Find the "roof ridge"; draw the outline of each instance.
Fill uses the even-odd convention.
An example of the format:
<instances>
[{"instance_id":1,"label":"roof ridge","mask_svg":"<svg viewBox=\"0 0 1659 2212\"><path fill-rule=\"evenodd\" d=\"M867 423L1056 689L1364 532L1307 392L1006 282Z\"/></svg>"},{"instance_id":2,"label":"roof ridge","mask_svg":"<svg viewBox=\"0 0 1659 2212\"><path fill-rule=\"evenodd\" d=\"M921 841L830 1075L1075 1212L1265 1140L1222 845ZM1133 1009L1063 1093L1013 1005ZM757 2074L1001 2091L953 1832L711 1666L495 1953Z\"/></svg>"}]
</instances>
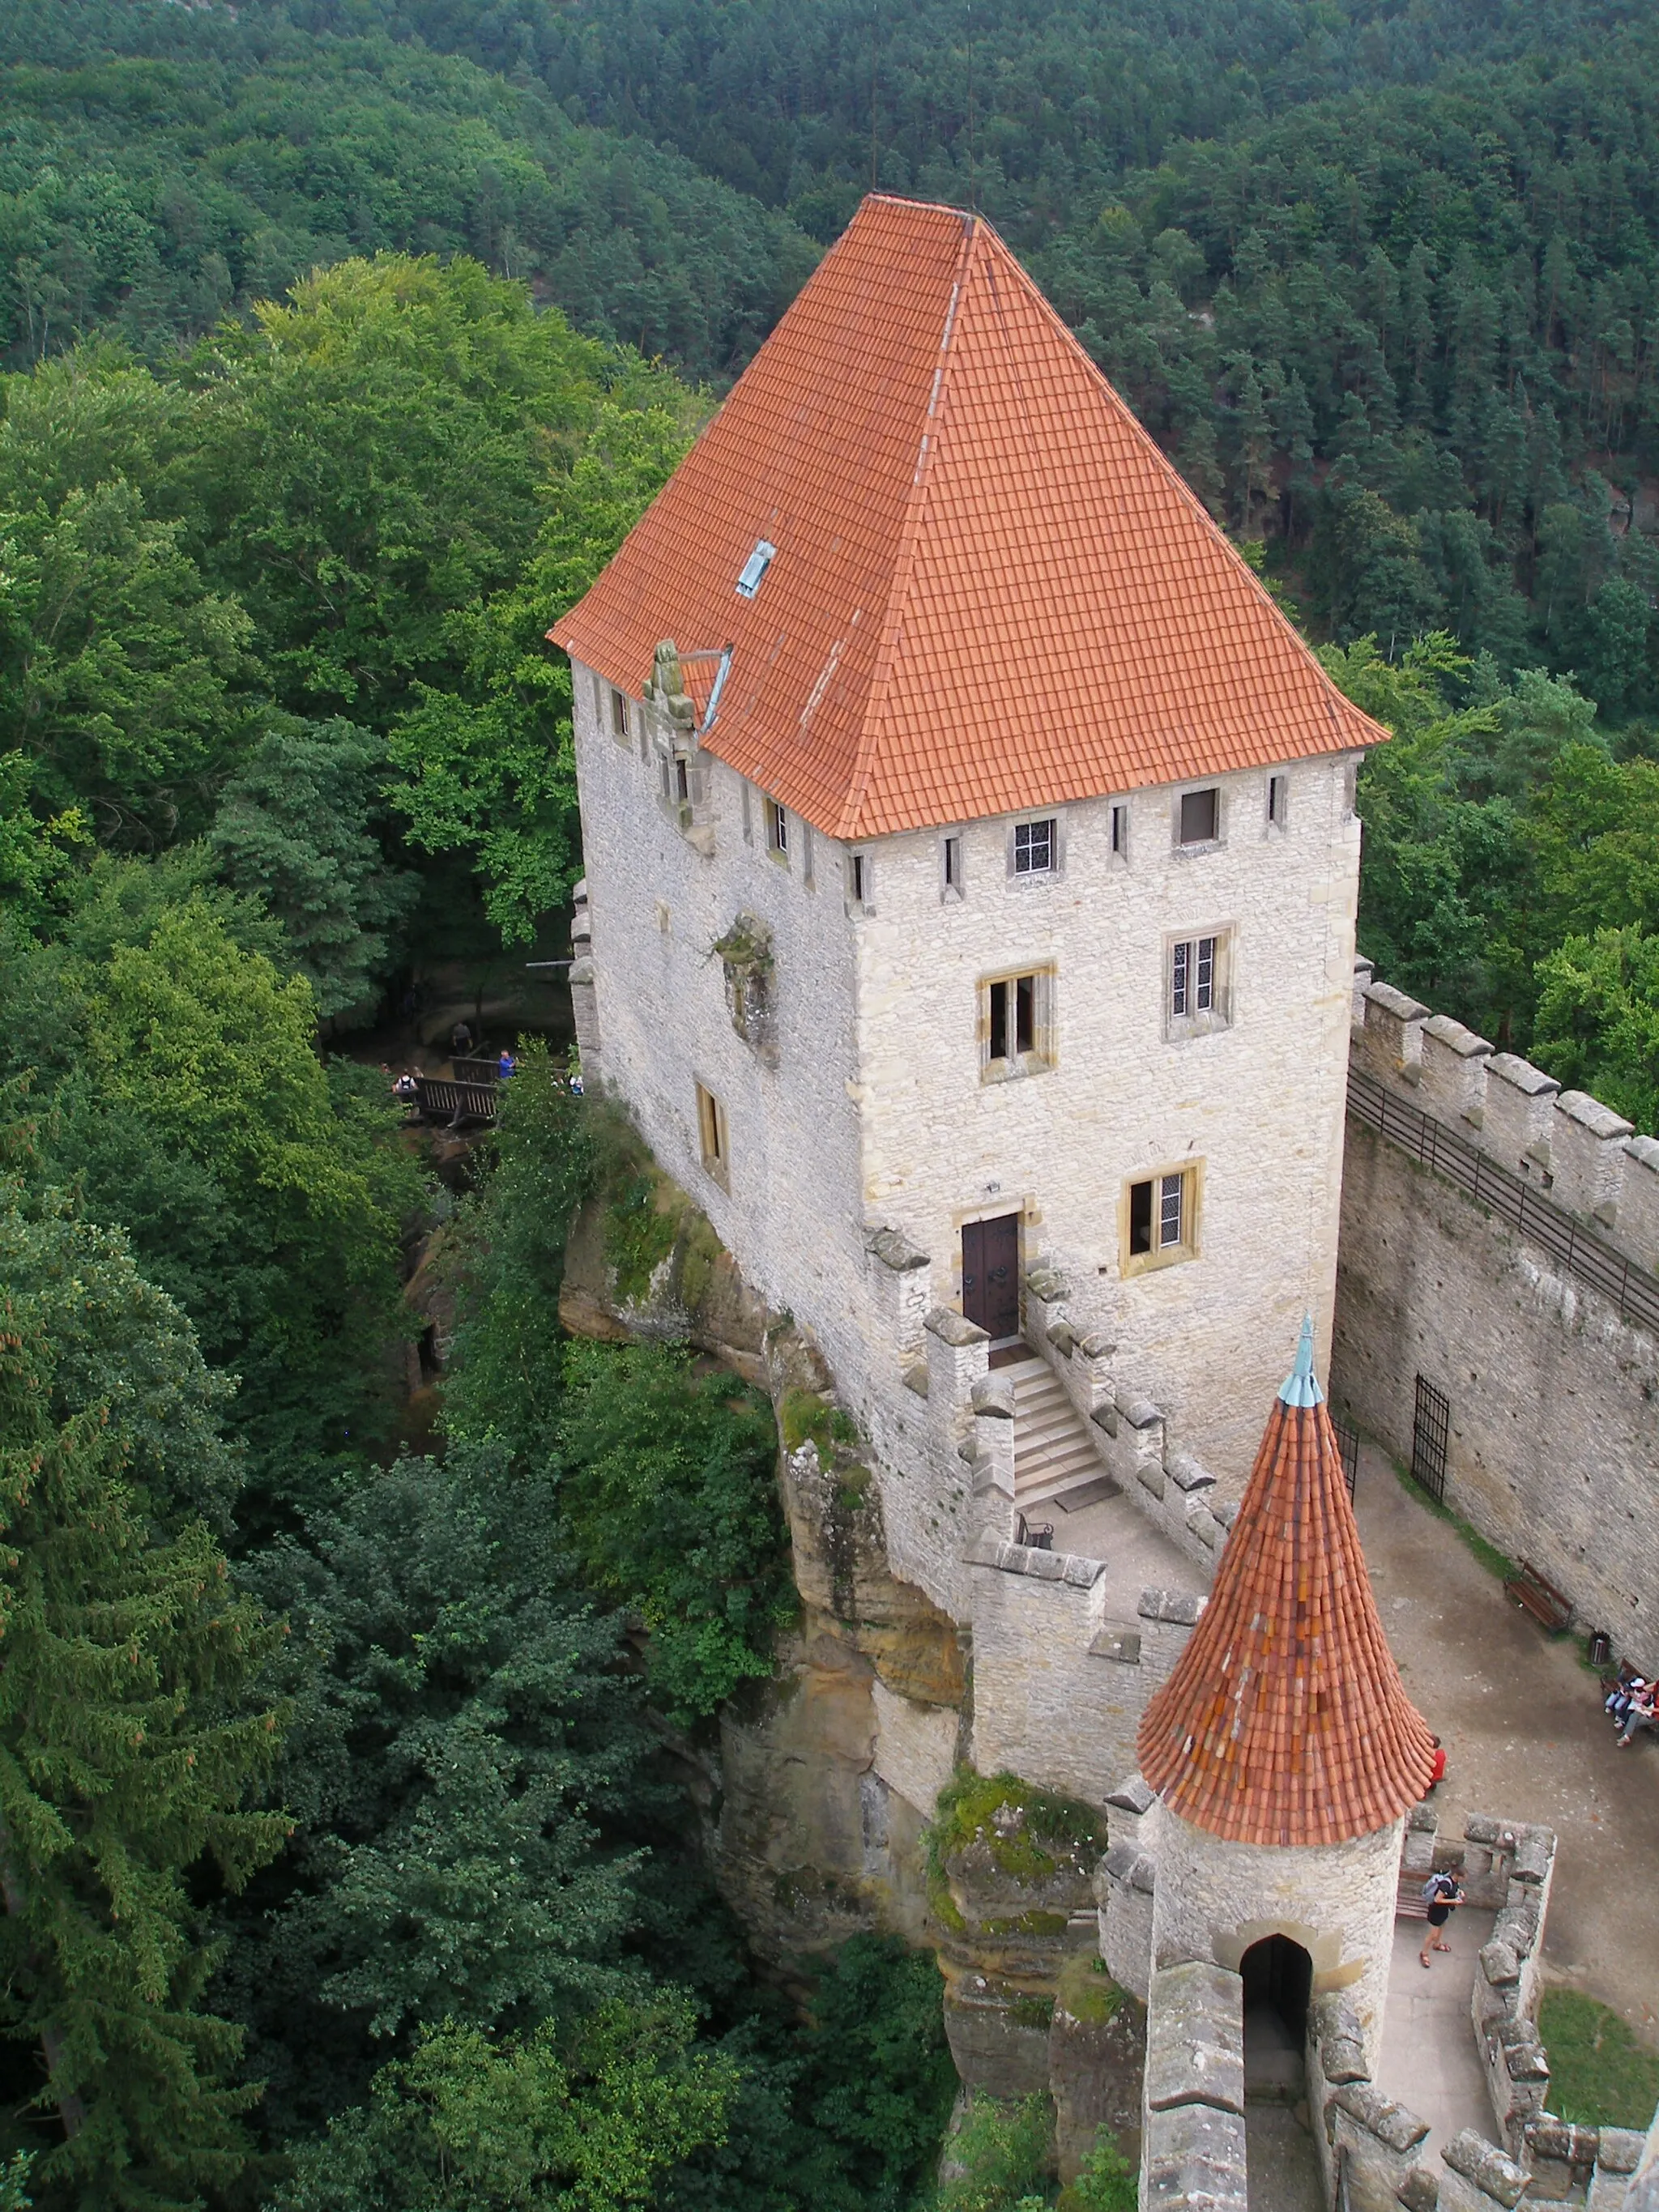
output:
<instances>
[{"instance_id":1,"label":"roof ridge","mask_svg":"<svg viewBox=\"0 0 1659 2212\"><path fill-rule=\"evenodd\" d=\"M848 792L833 834L841 841L854 838L878 746L879 714L896 659L899 634L926 508L927 485L939 450L949 393L948 367L961 325L960 310L982 233L990 228L981 217L969 214L963 216L964 235L950 295L922 436L884 612L881 637L867 694Z\"/></svg>"}]
</instances>

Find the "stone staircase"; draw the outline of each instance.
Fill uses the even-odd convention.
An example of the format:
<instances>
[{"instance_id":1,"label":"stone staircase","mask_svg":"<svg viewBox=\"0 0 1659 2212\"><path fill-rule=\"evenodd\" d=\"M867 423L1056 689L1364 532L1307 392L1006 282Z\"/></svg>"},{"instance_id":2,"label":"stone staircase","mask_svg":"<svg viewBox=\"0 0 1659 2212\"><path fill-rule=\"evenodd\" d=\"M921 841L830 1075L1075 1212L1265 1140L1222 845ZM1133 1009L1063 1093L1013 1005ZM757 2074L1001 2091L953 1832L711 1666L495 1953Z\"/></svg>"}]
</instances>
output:
<instances>
[{"instance_id":1,"label":"stone staircase","mask_svg":"<svg viewBox=\"0 0 1659 2212\"><path fill-rule=\"evenodd\" d=\"M1023 1511L1105 1476L1105 1468L1088 1433L1087 1424L1071 1402L1056 1375L1046 1361L1034 1353L1000 1370L1013 1383L1015 1393L1014 1451L1016 1504Z\"/></svg>"}]
</instances>

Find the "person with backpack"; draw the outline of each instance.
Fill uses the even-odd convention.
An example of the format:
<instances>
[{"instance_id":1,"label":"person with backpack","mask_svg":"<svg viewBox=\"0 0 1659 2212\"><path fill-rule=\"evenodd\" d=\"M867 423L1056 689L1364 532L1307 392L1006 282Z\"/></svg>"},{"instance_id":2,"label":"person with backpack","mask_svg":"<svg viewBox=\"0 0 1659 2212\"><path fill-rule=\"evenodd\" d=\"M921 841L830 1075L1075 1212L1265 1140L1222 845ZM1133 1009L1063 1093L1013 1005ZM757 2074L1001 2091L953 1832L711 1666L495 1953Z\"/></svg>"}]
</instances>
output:
<instances>
[{"instance_id":1,"label":"person with backpack","mask_svg":"<svg viewBox=\"0 0 1659 2212\"><path fill-rule=\"evenodd\" d=\"M1424 1885L1422 1894L1427 1907L1429 1932L1419 1955L1419 1963L1425 1971L1431 1966L1431 1951L1437 1950L1449 1953L1451 1948L1441 1935L1454 1909L1466 1900L1456 1878L1449 1872L1437 1871Z\"/></svg>"}]
</instances>

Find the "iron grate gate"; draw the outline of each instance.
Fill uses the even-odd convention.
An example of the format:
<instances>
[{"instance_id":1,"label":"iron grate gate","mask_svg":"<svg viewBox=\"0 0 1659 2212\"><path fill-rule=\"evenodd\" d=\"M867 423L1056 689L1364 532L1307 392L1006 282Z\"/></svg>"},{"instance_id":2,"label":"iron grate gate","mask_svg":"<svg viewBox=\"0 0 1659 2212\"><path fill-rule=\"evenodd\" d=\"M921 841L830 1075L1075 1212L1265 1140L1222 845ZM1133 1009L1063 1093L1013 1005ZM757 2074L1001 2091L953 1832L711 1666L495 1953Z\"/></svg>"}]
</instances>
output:
<instances>
[{"instance_id":1,"label":"iron grate gate","mask_svg":"<svg viewBox=\"0 0 1659 2212\"><path fill-rule=\"evenodd\" d=\"M1411 1476L1438 1503L1443 1503L1449 1421L1449 1402L1445 1395L1419 1374L1416 1378Z\"/></svg>"},{"instance_id":2,"label":"iron grate gate","mask_svg":"<svg viewBox=\"0 0 1659 2212\"><path fill-rule=\"evenodd\" d=\"M1357 1480L1359 1440L1357 1429L1344 1420L1334 1419L1334 1427L1339 1446L1346 1486L1351 1501L1354 1498Z\"/></svg>"}]
</instances>

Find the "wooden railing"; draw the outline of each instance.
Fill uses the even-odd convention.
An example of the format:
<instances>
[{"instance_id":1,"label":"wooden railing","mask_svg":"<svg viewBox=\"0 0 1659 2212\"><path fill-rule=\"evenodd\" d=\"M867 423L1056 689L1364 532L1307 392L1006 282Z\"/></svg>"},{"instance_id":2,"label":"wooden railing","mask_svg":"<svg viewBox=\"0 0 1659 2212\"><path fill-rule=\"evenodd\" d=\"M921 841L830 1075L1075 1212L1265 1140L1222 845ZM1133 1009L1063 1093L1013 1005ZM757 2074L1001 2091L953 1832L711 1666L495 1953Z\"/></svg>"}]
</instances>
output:
<instances>
[{"instance_id":1,"label":"wooden railing","mask_svg":"<svg viewBox=\"0 0 1659 2212\"><path fill-rule=\"evenodd\" d=\"M1362 1069L1350 1068L1347 1093L1347 1112L1514 1227L1572 1276L1611 1301L1625 1321L1659 1335L1659 1277L1620 1254L1519 1176L1498 1164L1473 1143L1389 1091L1382 1083Z\"/></svg>"}]
</instances>

